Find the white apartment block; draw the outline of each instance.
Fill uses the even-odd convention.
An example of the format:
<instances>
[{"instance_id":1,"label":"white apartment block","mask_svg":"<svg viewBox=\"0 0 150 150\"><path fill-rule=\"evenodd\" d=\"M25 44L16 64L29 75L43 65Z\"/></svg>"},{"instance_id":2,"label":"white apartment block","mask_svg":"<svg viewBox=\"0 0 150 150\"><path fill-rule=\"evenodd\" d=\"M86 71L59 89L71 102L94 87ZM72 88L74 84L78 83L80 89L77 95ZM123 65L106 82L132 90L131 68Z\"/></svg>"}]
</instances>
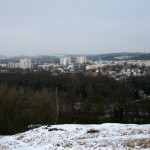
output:
<instances>
[{"instance_id":1,"label":"white apartment block","mask_svg":"<svg viewBox=\"0 0 150 150\"><path fill-rule=\"evenodd\" d=\"M20 59L20 68L25 69L31 69L31 59L27 58L23 58L25 59Z\"/></svg>"},{"instance_id":2,"label":"white apartment block","mask_svg":"<svg viewBox=\"0 0 150 150\"><path fill-rule=\"evenodd\" d=\"M86 57L84 56L80 56L76 58L76 63L81 64L88 62L87 61Z\"/></svg>"},{"instance_id":3,"label":"white apartment block","mask_svg":"<svg viewBox=\"0 0 150 150\"><path fill-rule=\"evenodd\" d=\"M60 65L64 65L65 66L71 64L71 58L69 57L62 57L64 58L60 58Z\"/></svg>"}]
</instances>

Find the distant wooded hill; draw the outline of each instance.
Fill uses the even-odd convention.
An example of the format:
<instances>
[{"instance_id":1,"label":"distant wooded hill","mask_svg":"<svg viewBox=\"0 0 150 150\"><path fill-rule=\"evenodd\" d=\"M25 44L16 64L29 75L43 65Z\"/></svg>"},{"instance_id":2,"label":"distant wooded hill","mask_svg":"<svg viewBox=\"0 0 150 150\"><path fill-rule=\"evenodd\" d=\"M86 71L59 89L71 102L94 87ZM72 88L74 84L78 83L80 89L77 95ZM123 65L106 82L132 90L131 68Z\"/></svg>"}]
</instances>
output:
<instances>
[{"instance_id":1,"label":"distant wooded hill","mask_svg":"<svg viewBox=\"0 0 150 150\"><path fill-rule=\"evenodd\" d=\"M113 61L126 60L150 60L150 53L133 53L126 52L122 53L112 53L102 54L86 55L85 53L85 57L86 56L88 60L96 61L100 59L103 60ZM40 56L33 56L27 57L31 58L33 63L59 63L59 58L60 56L43 55L38 55ZM12 57L0 56L0 63L15 62L13 63L19 62L20 59L28 56L18 56ZM80 55L65 55L71 57L73 61L76 57Z\"/></svg>"},{"instance_id":2,"label":"distant wooded hill","mask_svg":"<svg viewBox=\"0 0 150 150\"><path fill-rule=\"evenodd\" d=\"M130 59L135 60L150 60L150 53L144 54L146 53L108 53L110 54L105 54L91 55L87 56L87 58L91 60L95 60L95 61L100 59L105 60L109 60L113 61L117 60L115 61L120 60L132 60Z\"/></svg>"}]
</instances>

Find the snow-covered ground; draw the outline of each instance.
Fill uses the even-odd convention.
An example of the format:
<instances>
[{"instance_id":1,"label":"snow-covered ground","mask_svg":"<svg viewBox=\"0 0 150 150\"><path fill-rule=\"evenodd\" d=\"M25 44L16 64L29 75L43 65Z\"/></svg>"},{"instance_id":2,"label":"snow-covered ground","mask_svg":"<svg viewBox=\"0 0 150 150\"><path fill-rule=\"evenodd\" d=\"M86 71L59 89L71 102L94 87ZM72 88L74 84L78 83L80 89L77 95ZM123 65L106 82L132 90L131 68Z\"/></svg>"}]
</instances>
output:
<instances>
[{"instance_id":1,"label":"snow-covered ground","mask_svg":"<svg viewBox=\"0 0 150 150\"><path fill-rule=\"evenodd\" d=\"M109 150L107 149L114 150L127 149L131 150L134 149L139 150L144 149L148 149L150 150L150 124L146 125L124 124L114 124L108 123L110 124L92 125L75 125L73 124L61 125L43 126L39 128L33 129L24 133L17 134L12 136L7 136L0 138L0 150L64 150L62 149L69 150L86 150L84 149L91 150Z\"/></svg>"}]
</instances>

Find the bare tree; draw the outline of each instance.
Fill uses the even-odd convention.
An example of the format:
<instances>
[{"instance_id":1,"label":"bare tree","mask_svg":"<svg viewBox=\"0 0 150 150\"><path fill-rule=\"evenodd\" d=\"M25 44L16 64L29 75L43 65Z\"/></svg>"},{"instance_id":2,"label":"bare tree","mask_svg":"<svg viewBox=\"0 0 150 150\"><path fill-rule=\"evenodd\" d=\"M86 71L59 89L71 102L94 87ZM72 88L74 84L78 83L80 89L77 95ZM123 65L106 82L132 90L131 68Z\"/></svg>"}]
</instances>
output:
<instances>
[{"instance_id":1,"label":"bare tree","mask_svg":"<svg viewBox=\"0 0 150 150\"><path fill-rule=\"evenodd\" d=\"M58 92L57 87L55 93L53 100L52 98L51 108L52 106L52 108L55 113L55 119L54 124L57 124L60 111L61 111L61 105L60 100L58 96Z\"/></svg>"}]
</instances>

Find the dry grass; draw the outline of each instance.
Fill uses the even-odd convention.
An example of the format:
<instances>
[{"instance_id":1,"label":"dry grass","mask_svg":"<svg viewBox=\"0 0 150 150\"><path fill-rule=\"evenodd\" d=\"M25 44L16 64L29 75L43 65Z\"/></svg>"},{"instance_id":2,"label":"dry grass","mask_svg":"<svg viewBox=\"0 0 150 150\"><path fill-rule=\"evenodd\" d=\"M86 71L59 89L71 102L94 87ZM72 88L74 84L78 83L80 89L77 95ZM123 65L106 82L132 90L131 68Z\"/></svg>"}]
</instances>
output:
<instances>
[{"instance_id":1,"label":"dry grass","mask_svg":"<svg viewBox=\"0 0 150 150\"><path fill-rule=\"evenodd\" d=\"M134 147L146 148L150 148L150 139L132 139L134 140L126 141L122 144L124 147L136 148Z\"/></svg>"}]
</instances>

